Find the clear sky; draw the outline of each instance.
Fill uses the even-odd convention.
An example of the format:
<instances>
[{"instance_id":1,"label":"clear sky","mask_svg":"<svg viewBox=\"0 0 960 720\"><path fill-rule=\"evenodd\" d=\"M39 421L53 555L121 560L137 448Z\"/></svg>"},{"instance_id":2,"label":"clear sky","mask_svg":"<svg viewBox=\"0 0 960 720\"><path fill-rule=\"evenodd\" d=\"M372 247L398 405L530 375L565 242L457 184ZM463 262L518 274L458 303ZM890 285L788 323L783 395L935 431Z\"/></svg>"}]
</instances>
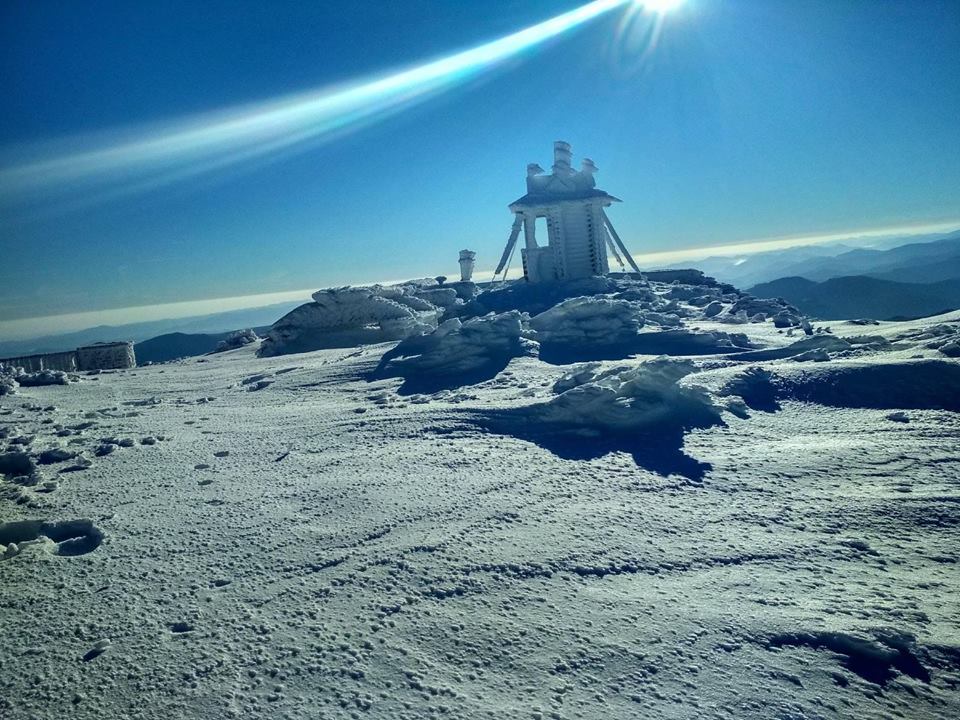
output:
<instances>
[{"instance_id":1,"label":"clear sky","mask_svg":"<svg viewBox=\"0 0 960 720\"><path fill-rule=\"evenodd\" d=\"M583 6L582 2L527 0L301 1L167 0L163 2L11 0L0 5L0 179L0 265L0 320L264 293L455 272L458 249L475 249L481 269L495 265L511 228L507 204L524 193L525 164L550 165L553 139L570 140L577 163L586 154L599 165L598 186L625 200L609 212L623 239L639 255L772 238L954 222L960 213L960 2L953 0L689 0L663 18L654 47L647 18L624 22L630 4L621 5L489 68L436 82L418 101L348 113L311 142L259 146L255 155L235 165L230 144L165 165L165 148L191 143L193 130L217 127L216 145L233 121L261 111L298 112L304 97L315 104L335 91L470 48ZM129 163L145 155L153 173L110 169L107 178L72 175L79 152L105 149L95 163Z\"/></svg>"}]
</instances>

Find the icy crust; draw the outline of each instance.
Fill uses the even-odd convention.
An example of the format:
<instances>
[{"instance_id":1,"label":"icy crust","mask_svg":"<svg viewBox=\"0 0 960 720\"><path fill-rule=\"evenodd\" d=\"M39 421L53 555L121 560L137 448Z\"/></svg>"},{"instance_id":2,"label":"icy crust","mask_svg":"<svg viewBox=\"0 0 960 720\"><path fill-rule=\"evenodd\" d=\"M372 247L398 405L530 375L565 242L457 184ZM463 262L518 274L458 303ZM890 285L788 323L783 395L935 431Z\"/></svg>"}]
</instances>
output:
<instances>
[{"instance_id":1,"label":"icy crust","mask_svg":"<svg viewBox=\"0 0 960 720\"><path fill-rule=\"evenodd\" d=\"M345 287L320 290L313 294L313 302L298 307L279 320L272 326L258 352L261 357L398 340L437 327L442 309L426 298L431 297L438 302L454 304L458 302L455 290L430 287L427 280L395 286Z\"/></svg>"},{"instance_id":2,"label":"icy crust","mask_svg":"<svg viewBox=\"0 0 960 720\"><path fill-rule=\"evenodd\" d=\"M536 355L538 348L536 343L524 338L523 318L517 310L463 321L456 318L448 319L431 332L406 338L383 356L375 373L379 377L401 377L407 380L408 388L439 388L451 383L457 384L492 377L505 367L511 359L524 355Z\"/></svg>"}]
</instances>

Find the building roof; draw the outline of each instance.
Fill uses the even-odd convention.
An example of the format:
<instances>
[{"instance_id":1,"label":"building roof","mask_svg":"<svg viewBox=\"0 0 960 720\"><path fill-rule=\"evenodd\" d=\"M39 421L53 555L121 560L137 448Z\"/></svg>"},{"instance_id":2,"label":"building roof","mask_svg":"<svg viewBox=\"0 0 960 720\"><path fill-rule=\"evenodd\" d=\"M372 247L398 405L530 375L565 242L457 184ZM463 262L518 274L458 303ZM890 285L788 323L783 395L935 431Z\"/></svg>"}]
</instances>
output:
<instances>
[{"instance_id":1,"label":"building roof","mask_svg":"<svg viewBox=\"0 0 960 720\"><path fill-rule=\"evenodd\" d=\"M620 199L596 188L590 188L568 192L542 192L528 193L510 204L511 209L517 206L528 207L545 205L565 201L599 198L606 199L612 202L622 202Z\"/></svg>"}]
</instances>

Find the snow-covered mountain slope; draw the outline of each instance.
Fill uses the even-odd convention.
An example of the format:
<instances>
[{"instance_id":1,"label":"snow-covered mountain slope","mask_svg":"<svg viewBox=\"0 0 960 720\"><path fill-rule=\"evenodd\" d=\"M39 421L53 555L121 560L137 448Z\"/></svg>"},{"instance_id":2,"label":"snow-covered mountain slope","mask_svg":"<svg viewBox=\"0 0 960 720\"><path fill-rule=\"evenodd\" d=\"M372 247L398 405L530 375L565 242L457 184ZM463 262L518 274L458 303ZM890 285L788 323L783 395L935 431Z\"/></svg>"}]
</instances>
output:
<instances>
[{"instance_id":1,"label":"snow-covered mountain slope","mask_svg":"<svg viewBox=\"0 0 960 720\"><path fill-rule=\"evenodd\" d=\"M393 343L258 359L255 345L200 359L83 377L66 385L23 387L0 399L0 469L4 475L0 508L0 716L7 718L757 718L949 718L960 714L960 577L955 552L960 543L960 362L950 357L960 337L960 313L908 323L837 323L808 335L761 322L736 325L749 343L709 352L668 342L669 357L637 356L560 366L517 351L467 386L450 377L433 393L399 392L410 376L384 377L376 369ZM475 335L418 343L402 367L443 375ZM731 332L731 324L700 317L681 329L692 337ZM578 305L574 318L581 334L591 328ZM539 323L546 334L561 332L552 320ZM462 334L470 321L443 330Z\"/></svg>"}]
</instances>

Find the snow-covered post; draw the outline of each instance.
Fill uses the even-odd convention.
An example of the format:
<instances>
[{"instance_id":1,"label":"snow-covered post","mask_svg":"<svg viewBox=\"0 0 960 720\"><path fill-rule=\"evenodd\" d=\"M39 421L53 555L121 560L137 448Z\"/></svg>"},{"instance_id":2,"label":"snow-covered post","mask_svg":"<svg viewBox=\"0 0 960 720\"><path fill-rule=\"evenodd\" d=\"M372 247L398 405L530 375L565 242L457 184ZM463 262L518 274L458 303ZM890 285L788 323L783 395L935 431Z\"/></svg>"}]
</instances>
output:
<instances>
[{"instance_id":1,"label":"snow-covered post","mask_svg":"<svg viewBox=\"0 0 960 720\"><path fill-rule=\"evenodd\" d=\"M471 280L475 262L476 252L464 249L459 252L459 262L462 282L470 282Z\"/></svg>"}]
</instances>

